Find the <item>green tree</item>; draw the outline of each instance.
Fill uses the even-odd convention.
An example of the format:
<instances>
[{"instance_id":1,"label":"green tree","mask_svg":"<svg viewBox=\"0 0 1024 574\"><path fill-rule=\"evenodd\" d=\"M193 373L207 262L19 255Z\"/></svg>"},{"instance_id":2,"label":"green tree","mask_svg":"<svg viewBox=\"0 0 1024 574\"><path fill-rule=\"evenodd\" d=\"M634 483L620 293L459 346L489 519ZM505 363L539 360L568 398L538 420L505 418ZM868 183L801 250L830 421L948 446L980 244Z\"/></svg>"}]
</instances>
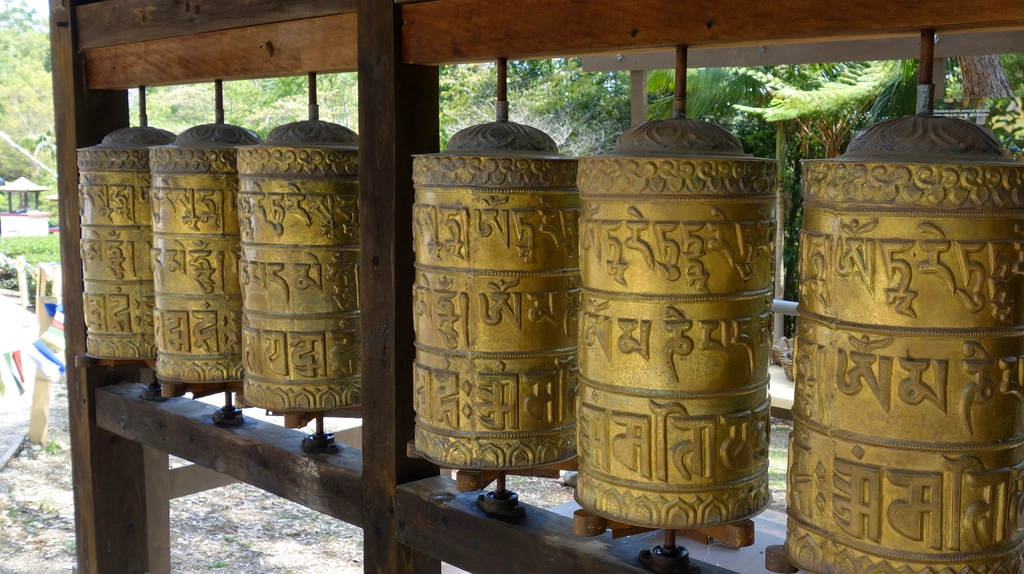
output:
<instances>
[{"instance_id":1,"label":"green tree","mask_svg":"<svg viewBox=\"0 0 1024 574\"><path fill-rule=\"evenodd\" d=\"M308 119L308 83L306 77L277 78L224 82L225 122L254 130L264 138L273 129L284 124ZM213 122L215 113L213 83L149 88L147 92L147 112L150 125L178 133L194 126ZM355 130L358 123L356 74L323 74L317 78L320 119L339 123ZM133 122L138 120L138 95L133 90L129 98Z\"/></svg>"},{"instance_id":2,"label":"green tree","mask_svg":"<svg viewBox=\"0 0 1024 574\"><path fill-rule=\"evenodd\" d=\"M630 121L628 72L583 73L580 58L557 58L549 60L535 60L509 63L508 76L510 120L536 127L551 135L563 153L574 155L598 154L612 148L618 136L629 127ZM449 138L462 128L495 120L496 72L493 63L442 67L440 79L441 143L444 148Z\"/></svg>"},{"instance_id":3,"label":"green tree","mask_svg":"<svg viewBox=\"0 0 1024 574\"><path fill-rule=\"evenodd\" d=\"M52 168L55 164L53 141L53 110L50 65L50 46L45 23L29 9L23 0L5 0L0 7L0 130L8 134L22 147L34 153L41 160ZM10 180L23 176L45 185L55 185L55 178L46 170L40 167L15 148L0 140L0 177Z\"/></svg>"}]
</instances>

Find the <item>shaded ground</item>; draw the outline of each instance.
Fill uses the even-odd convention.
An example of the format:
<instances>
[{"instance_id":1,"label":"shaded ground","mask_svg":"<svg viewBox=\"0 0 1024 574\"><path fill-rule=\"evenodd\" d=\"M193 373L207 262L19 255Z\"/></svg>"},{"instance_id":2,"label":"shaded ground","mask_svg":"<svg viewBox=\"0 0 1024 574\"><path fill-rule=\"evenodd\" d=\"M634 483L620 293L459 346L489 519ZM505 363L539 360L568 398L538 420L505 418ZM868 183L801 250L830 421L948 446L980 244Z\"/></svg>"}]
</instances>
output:
<instances>
[{"instance_id":1,"label":"shaded ground","mask_svg":"<svg viewBox=\"0 0 1024 574\"><path fill-rule=\"evenodd\" d=\"M362 530L246 485L237 484L172 501L172 571L176 574L220 573L247 574L323 573L356 574L362 572ZM50 442L45 446L25 446L0 472L0 574L54 574L69 571L75 561L75 544L66 391L60 383L52 386ZM509 477L509 487L517 491L525 502L549 508L572 500L572 490L547 479Z\"/></svg>"}]
</instances>

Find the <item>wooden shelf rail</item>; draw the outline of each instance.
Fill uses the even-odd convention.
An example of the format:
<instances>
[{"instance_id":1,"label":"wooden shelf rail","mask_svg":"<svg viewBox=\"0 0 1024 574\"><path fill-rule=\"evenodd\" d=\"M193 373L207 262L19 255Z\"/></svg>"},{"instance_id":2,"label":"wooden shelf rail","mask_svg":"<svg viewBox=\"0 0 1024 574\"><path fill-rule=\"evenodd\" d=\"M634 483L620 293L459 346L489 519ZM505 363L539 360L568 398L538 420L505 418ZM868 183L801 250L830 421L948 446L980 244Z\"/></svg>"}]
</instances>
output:
<instances>
[{"instance_id":1,"label":"wooden shelf rail","mask_svg":"<svg viewBox=\"0 0 1024 574\"><path fill-rule=\"evenodd\" d=\"M237 427L220 427L212 423L215 406L185 398L169 399L163 402L147 401L140 398L142 385L129 383L99 388L95 394L97 426L119 436L193 462L309 508L358 526L363 525L362 454L360 450L343 446L337 455L306 454L301 449L302 432L251 419Z\"/></svg>"},{"instance_id":2,"label":"wooden shelf rail","mask_svg":"<svg viewBox=\"0 0 1024 574\"><path fill-rule=\"evenodd\" d=\"M835 0L826 6L817 0L720 0L713 2L688 2L657 0L589 0L585 2L553 2L549 0L519 0L514 3L480 0L439 0L403 6L403 60L410 63L435 64L493 60L497 57L521 59L640 50L684 44L690 46L721 45L750 45L844 38L867 38L904 33L919 34L921 29L952 30L1024 28L1024 5L1018 0L930 0L926 2L893 2L889 0Z\"/></svg>"},{"instance_id":3,"label":"wooden shelf rail","mask_svg":"<svg viewBox=\"0 0 1024 574\"><path fill-rule=\"evenodd\" d=\"M78 46L85 49L132 43L234 29L355 12L356 0L196 0L187 3L181 0L109 0L81 5L76 8L79 30Z\"/></svg>"},{"instance_id":4,"label":"wooden shelf rail","mask_svg":"<svg viewBox=\"0 0 1024 574\"><path fill-rule=\"evenodd\" d=\"M650 50L683 44L699 49L713 47L733 56L726 48L760 50L757 46L833 42L848 54L885 42L914 44L923 27L945 32L1024 31L1024 6L1018 0L982 0L971 4L952 0L932 0L926 3L893 3L886 0L840 0L827 12L814 0L792 0L752 3L742 0L724 0L714 3L602 0L570 4L545 0L520 0L512 11L507 3L476 0L436 0L394 6L401 19L402 62L432 65L491 60L499 56L513 59ZM84 50L90 89L110 89L282 76L318 72L354 71L357 67L356 0L230 0L183 2L179 0L106 0L77 7L79 46ZM501 30L500 34L480 33Z\"/></svg>"},{"instance_id":5,"label":"wooden shelf rail","mask_svg":"<svg viewBox=\"0 0 1024 574\"><path fill-rule=\"evenodd\" d=\"M212 421L214 406L184 398L156 402L140 399L142 384L129 383L97 388L95 402L98 427L134 442L185 459L304 506L358 526L363 526L362 473L362 451L343 446L340 454L327 456L301 452L302 433L253 419L238 427L218 427ZM572 520L537 507L527 506L527 517L521 521L497 519L484 514L476 505L477 493L459 493L455 481L444 477L434 477L398 486L396 511L398 541L409 547L472 572L489 572L497 559L516 572L528 572L539 565L563 574L582 573L598 574L649 573L636 558L644 543L630 539L612 540L610 536L583 538L574 535ZM727 574L728 570L698 563L704 574ZM172 487L171 497L192 493L197 487ZM188 466L171 472L193 474L198 470Z\"/></svg>"},{"instance_id":6,"label":"wooden shelf rail","mask_svg":"<svg viewBox=\"0 0 1024 574\"><path fill-rule=\"evenodd\" d=\"M397 512L399 542L470 572L556 572L560 574L651 574L638 560L639 550L650 545L633 537L613 540L610 534L591 538L582 538L573 534L573 519L528 504L526 517L521 520L505 520L486 516L476 503L477 493L460 493L452 480L442 477L434 477L399 486ZM705 574L732 574L730 570L691 560Z\"/></svg>"}]
</instances>

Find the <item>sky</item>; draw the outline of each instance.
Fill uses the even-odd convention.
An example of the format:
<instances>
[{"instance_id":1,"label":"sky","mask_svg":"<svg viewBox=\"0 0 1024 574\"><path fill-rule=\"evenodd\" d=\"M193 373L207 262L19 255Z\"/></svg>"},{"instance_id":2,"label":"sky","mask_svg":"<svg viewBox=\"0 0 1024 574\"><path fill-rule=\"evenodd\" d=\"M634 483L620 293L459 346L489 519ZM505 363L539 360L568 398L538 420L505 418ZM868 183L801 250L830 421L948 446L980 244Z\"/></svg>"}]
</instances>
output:
<instances>
[{"instance_id":1,"label":"sky","mask_svg":"<svg viewBox=\"0 0 1024 574\"><path fill-rule=\"evenodd\" d=\"M44 18L48 18L49 10L49 0L25 0L31 9L32 7L40 16Z\"/></svg>"}]
</instances>

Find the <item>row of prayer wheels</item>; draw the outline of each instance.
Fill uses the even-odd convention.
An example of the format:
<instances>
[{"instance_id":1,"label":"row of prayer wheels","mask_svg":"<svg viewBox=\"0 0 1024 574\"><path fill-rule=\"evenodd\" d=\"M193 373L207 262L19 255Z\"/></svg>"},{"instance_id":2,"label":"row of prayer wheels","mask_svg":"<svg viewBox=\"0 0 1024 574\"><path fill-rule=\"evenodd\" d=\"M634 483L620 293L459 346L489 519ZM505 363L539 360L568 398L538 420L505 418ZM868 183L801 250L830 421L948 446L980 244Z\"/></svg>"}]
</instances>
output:
<instances>
[{"instance_id":1,"label":"row of prayer wheels","mask_svg":"<svg viewBox=\"0 0 1024 574\"><path fill-rule=\"evenodd\" d=\"M94 357L112 359L156 359L156 376L164 381L214 385L243 380L246 403L278 412L320 412L359 403L358 220L358 138L354 132L338 125L313 119L273 129L265 144L250 130L220 123L197 126L178 135L145 126L119 130L107 136L100 145L79 151L85 315L88 329L87 350Z\"/></svg>"},{"instance_id":2,"label":"row of prayer wheels","mask_svg":"<svg viewBox=\"0 0 1024 574\"><path fill-rule=\"evenodd\" d=\"M612 153L571 161L538 130L501 121L468 129L452 138L447 152L414 159L416 273L414 296L417 342L415 371L416 447L441 467L511 469L555 463L579 453L578 503L590 513L630 525L669 529L722 525L750 518L770 504L767 475L770 428L767 366L771 339L775 163L746 156L736 138L712 124L678 118L641 124L623 134ZM788 472L789 520L786 551L792 564L810 572L1018 572L1024 515L1024 308L1015 299L1024 283L1024 165L1006 160L991 133L963 120L920 115L883 122L859 134L844 157L805 163L804 216L800 247L800 299L796 353L796 396Z\"/></svg>"},{"instance_id":3,"label":"row of prayer wheels","mask_svg":"<svg viewBox=\"0 0 1024 574\"><path fill-rule=\"evenodd\" d=\"M578 159L560 156L554 140L535 128L500 119L453 135L446 152L414 157L414 284L416 450L447 468L513 470L579 458L578 503L593 514L636 526L671 529L726 524L748 519L768 506L769 380L774 259L776 162L745 155L737 138L715 125L680 117L642 124L624 133L611 153ZM789 453L787 554L794 565L811 572L1016 572L1024 526L1024 307L1015 300L1024 283L1024 165L1006 160L992 134L963 120L919 115L883 122L859 134L843 157L805 162L794 424ZM154 318L158 376L179 380L245 377L246 401L276 410L322 410L358 401L358 251L356 136L338 125L304 122L275 130L264 145L242 130L205 126L187 131L169 145L166 132L116 132L101 146L82 151L83 245L90 352L153 355L146 331ZM155 308L148 290L148 203L152 203Z\"/></svg>"}]
</instances>

